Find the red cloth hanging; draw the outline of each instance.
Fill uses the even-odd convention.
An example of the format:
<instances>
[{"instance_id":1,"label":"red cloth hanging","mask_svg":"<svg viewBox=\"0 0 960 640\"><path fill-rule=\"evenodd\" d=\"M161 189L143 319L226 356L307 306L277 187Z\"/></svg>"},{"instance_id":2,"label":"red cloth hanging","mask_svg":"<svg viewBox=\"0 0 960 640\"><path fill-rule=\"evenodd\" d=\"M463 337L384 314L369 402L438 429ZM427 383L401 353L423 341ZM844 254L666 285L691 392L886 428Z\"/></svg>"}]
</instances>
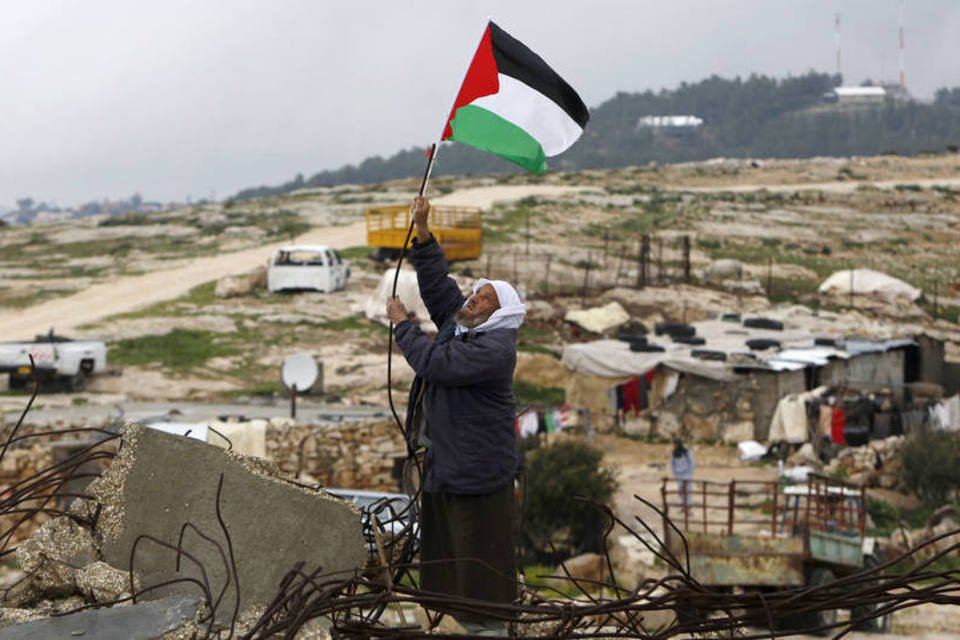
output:
<instances>
[{"instance_id":1,"label":"red cloth hanging","mask_svg":"<svg viewBox=\"0 0 960 640\"><path fill-rule=\"evenodd\" d=\"M640 397L640 380L638 376L634 376L632 379L623 385L623 397L624 401L623 408L625 413L632 410L635 415L641 410Z\"/></svg>"},{"instance_id":2,"label":"red cloth hanging","mask_svg":"<svg viewBox=\"0 0 960 640\"><path fill-rule=\"evenodd\" d=\"M835 444L846 445L845 434L844 436L845 424L845 412L841 405L834 408L831 420L831 438Z\"/></svg>"}]
</instances>

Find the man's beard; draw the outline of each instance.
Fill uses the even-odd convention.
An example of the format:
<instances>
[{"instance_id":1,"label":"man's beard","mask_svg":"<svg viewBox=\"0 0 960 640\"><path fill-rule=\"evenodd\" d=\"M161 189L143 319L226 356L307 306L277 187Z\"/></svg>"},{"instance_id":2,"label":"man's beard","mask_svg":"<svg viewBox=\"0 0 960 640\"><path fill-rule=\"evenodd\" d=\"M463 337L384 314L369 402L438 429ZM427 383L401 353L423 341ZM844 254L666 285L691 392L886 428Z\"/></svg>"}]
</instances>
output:
<instances>
[{"instance_id":1,"label":"man's beard","mask_svg":"<svg viewBox=\"0 0 960 640\"><path fill-rule=\"evenodd\" d=\"M461 308L455 315L456 322L468 329L472 329L481 325L489 319L493 312L491 311L485 313L475 314L470 313L466 308Z\"/></svg>"}]
</instances>

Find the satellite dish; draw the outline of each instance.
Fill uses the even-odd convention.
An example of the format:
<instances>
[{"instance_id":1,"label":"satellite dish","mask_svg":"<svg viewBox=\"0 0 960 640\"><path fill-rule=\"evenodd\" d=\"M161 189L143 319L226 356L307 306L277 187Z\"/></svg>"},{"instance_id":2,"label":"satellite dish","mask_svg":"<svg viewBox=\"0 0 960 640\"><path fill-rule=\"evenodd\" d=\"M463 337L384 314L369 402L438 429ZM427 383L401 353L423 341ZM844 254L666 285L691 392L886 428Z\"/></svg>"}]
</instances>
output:
<instances>
[{"instance_id":1,"label":"satellite dish","mask_svg":"<svg viewBox=\"0 0 960 640\"><path fill-rule=\"evenodd\" d=\"M319 370L315 360L310 354L296 354L286 358L283 363L281 371L281 381L286 389L299 393L303 393L309 390L317 381Z\"/></svg>"}]
</instances>

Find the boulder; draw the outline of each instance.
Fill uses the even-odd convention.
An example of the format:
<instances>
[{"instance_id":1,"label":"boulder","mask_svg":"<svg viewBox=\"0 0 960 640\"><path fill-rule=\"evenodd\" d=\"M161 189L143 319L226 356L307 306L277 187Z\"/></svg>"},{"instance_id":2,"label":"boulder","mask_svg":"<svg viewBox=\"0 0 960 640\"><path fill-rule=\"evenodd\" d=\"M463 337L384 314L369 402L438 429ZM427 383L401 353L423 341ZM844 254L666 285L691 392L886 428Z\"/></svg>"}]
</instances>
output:
<instances>
[{"instance_id":1,"label":"boulder","mask_svg":"<svg viewBox=\"0 0 960 640\"><path fill-rule=\"evenodd\" d=\"M217 280L214 291L214 295L219 298L241 297L250 294L254 289L266 287L267 269L263 266L259 266L247 274L236 276L228 276Z\"/></svg>"},{"instance_id":2,"label":"boulder","mask_svg":"<svg viewBox=\"0 0 960 640\"><path fill-rule=\"evenodd\" d=\"M583 581L582 587L586 589L592 589L594 584L598 584L608 579L609 575L606 559L602 555L594 553L586 553L568 559L562 562L552 574L557 577L549 581L555 586L571 584L571 579L578 581Z\"/></svg>"},{"instance_id":3,"label":"boulder","mask_svg":"<svg viewBox=\"0 0 960 640\"><path fill-rule=\"evenodd\" d=\"M721 259L713 262L705 269L703 276L705 282L714 282L731 279L736 280L742 279L743 275L743 263L735 259Z\"/></svg>"},{"instance_id":4,"label":"boulder","mask_svg":"<svg viewBox=\"0 0 960 640\"><path fill-rule=\"evenodd\" d=\"M531 300L529 299L525 301L526 317L527 321L549 321L554 319L560 315L553 305L544 300Z\"/></svg>"},{"instance_id":5,"label":"boulder","mask_svg":"<svg viewBox=\"0 0 960 640\"><path fill-rule=\"evenodd\" d=\"M630 316L618 302L614 301L602 306L584 310L571 310L566 313L564 320L575 324L593 333L603 333L624 324L630 320Z\"/></svg>"},{"instance_id":6,"label":"boulder","mask_svg":"<svg viewBox=\"0 0 960 640\"><path fill-rule=\"evenodd\" d=\"M633 589L648 576L650 571L655 565L656 557L653 553L637 536L627 533L620 535L608 538L608 552L618 585L627 589Z\"/></svg>"}]
</instances>

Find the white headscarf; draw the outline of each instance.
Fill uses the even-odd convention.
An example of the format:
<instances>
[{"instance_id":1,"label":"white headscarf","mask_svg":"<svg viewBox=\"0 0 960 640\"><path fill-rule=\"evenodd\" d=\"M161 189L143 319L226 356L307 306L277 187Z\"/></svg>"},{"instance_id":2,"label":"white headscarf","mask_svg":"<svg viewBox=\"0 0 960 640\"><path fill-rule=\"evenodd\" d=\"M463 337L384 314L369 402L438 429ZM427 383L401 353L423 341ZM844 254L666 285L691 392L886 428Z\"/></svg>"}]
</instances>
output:
<instances>
[{"instance_id":1,"label":"white headscarf","mask_svg":"<svg viewBox=\"0 0 960 640\"><path fill-rule=\"evenodd\" d=\"M496 329L518 329L523 323L525 316L525 307L514 287L505 281L480 278L473 287L472 293L476 293L482 286L489 284L494 287L500 306L485 322L471 329L457 323L455 335L460 335L469 331L488 331ZM465 301L463 307L467 306Z\"/></svg>"}]
</instances>

